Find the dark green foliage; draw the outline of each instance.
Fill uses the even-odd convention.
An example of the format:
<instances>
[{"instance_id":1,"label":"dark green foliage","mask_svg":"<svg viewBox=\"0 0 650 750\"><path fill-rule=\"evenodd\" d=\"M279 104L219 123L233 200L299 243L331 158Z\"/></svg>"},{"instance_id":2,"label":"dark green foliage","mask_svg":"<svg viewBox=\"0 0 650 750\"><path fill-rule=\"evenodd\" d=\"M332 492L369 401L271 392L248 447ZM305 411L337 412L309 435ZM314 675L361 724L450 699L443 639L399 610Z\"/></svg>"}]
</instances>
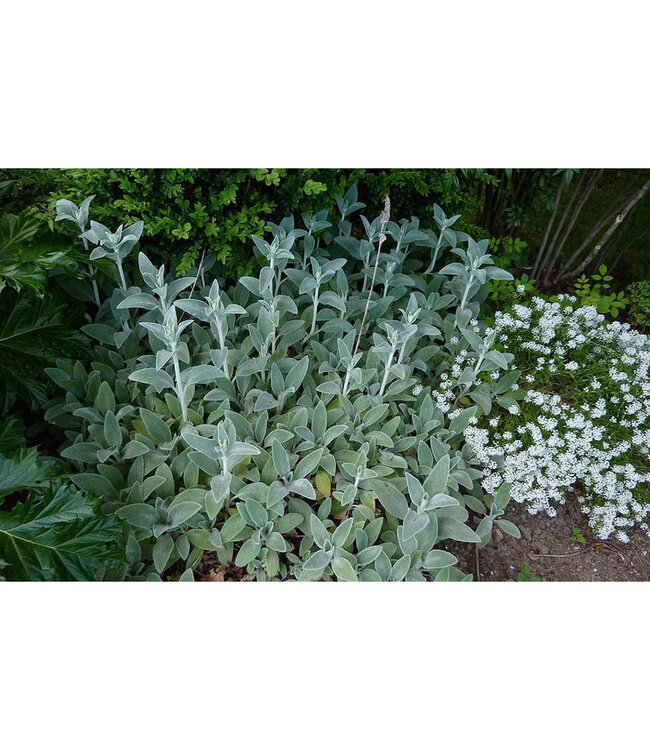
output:
<instances>
[{"instance_id":1,"label":"dark green foliage","mask_svg":"<svg viewBox=\"0 0 650 750\"><path fill-rule=\"evenodd\" d=\"M644 280L632 284L627 287L627 291L629 298L630 314L636 324L645 327L650 327L650 281Z\"/></svg>"},{"instance_id":2,"label":"dark green foliage","mask_svg":"<svg viewBox=\"0 0 650 750\"><path fill-rule=\"evenodd\" d=\"M49 271L56 267L74 268L76 264L73 258L58 246L52 233L37 239L37 234L43 230L44 224L38 213L32 209L27 209L16 215L8 213L0 216L0 293L6 286L21 291L25 290L42 295Z\"/></svg>"},{"instance_id":3,"label":"dark green foliage","mask_svg":"<svg viewBox=\"0 0 650 750\"><path fill-rule=\"evenodd\" d=\"M53 363L58 357L78 355L87 345L85 339L75 330L74 317L63 296L53 291L42 299L29 294L20 294L11 289L4 289L0 294L0 410L6 413L19 397L32 407L43 403L52 387L44 372L44 368Z\"/></svg>"},{"instance_id":4,"label":"dark green foliage","mask_svg":"<svg viewBox=\"0 0 650 750\"><path fill-rule=\"evenodd\" d=\"M297 169L77 169L73 170L33 170L10 175L20 188L13 191L9 207L22 206L21 199L39 203L40 208L52 217L55 200L65 197L79 204L87 195L95 195L92 206L95 220L112 227L142 219L145 225L140 247L151 257L182 273L197 265L202 255L216 256L217 272L234 278L252 273L259 263L250 252L250 236L261 235L269 221L278 222L290 213L312 213L331 201L336 194L343 194L353 184L357 184L371 211L381 209L385 194L390 194L395 209L405 215L418 214L423 217L423 226L433 226L433 203L443 205L451 212L471 206L478 185L493 179L486 170Z\"/></svg>"},{"instance_id":5,"label":"dark green foliage","mask_svg":"<svg viewBox=\"0 0 650 750\"><path fill-rule=\"evenodd\" d=\"M64 482L50 484L42 493L31 493L24 502L18 502L10 512L0 512L0 555L4 561L3 576L9 580L34 581L69 580L94 580L103 567L117 567L123 562L123 553L117 543L121 533L121 524L116 517L97 516L96 501Z\"/></svg>"},{"instance_id":6,"label":"dark green foliage","mask_svg":"<svg viewBox=\"0 0 650 750\"><path fill-rule=\"evenodd\" d=\"M21 450L11 458L0 454L0 563L3 578L10 580L32 581L61 580L93 580L102 574L104 567L117 567L125 560L118 542L123 529L117 517L103 517L98 514L98 499L75 488L56 476L61 472L60 463L53 459L40 457L36 448ZM17 426L13 424L2 423L0 433L4 436Z\"/></svg>"}]
</instances>

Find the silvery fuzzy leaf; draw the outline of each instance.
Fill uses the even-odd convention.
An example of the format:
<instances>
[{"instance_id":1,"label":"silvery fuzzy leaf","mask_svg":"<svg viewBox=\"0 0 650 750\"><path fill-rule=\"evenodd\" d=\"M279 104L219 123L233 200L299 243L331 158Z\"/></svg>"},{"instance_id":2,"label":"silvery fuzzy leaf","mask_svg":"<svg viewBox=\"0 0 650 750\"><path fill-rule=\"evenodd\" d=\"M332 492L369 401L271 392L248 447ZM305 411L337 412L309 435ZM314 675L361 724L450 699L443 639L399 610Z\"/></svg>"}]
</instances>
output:
<instances>
[{"instance_id":1,"label":"silvery fuzzy leaf","mask_svg":"<svg viewBox=\"0 0 650 750\"><path fill-rule=\"evenodd\" d=\"M408 463L403 457L387 451L380 451L379 458L380 464L393 468L404 469L408 468ZM368 477L364 477L364 479Z\"/></svg>"},{"instance_id":2,"label":"silvery fuzzy leaf","mask_svg":"<svg viewBox=\"0 0 650 750\"><path fill-rule=\"evenodd\" d=\"M144 503L137 503L124 506L116 511L116 515L137 528L150 529L159 517L158 511L153 507Z\"/></svg>"},{"instance_id":3,"label":"silvery fuzzy leaf","mask_svg":"<svg viewBox=\"0 0 650 750\"><path fill-rule=\"evenodd\" d=\"M158 573L162 573L166 569L171 554L174 548L174 539L168 534L163 534L157 540L152 549L152 555L155 569Z\"/></svg>"},{"instance_id":4,"label":"silvery fuzzy leaf","mask_svg":"<svg viewBox=\"0 0 650 750\"><path fill-rule=\"evenodd\" d=\"M186 387L196 384L208 384L214 381L219 376L221 371L216 367L211 365L203 364L188 368L181 373L182 384Z\"/></svg>"},{"instance_id":5,"label":"silvery fuzzy leaf","mask_svg":"<svg viewBox=\"0 0 650 750\"><path fill-rule=\"evenodd\" d=\"M293 388L296 392L303 382L309 367L310 361L308 356L304 356L290 369L285 378L285 384L286 388Z\"/></svg>"},{"instance_id":6,"label":"silvery fuzzy leaf","mask_svg":"<svg viewBox=\"0 0 650 750\"><path fill-rule=\"evenodd\" d=\"M379 479L372 479L367 482L381 504L389 514L401 520L405 518L409 509L405 496L394 485Z\"/></svg>"},{"instance_id":7,"label":"silvery fuzzy leaf","mask_svg":"<svg viewBox=\"0 0 650 750\"><path fill-rule=\"evenodd\" d=\"M348 425L344 424L340 424L338 425L334 425L326 430L323 436L322 441L323 446L326 446L333 441L345 433L348 429Z\"/></svg>"},{"instance_id":8,"label":"silvery fuzzy leaf","mask_svg":"<svg viewBox=\"0 0 650 750\"><path fill-rule=\"evenodd\" d=\"M209 319L210 310L207 304L203 301L192 299L182 299L174 301L174 305L180 309L188 313L199 320L206 321Z\"/></svg>"},{"instance_id":9,"label":"silvery fuzzy leaf","mask_svg":"<svg viewBox=\"0 0 650 750\"><path fill-rule=\"evenodd\" d=\"M251 277L241 277L238 282L240 284L250 292L258 297L261 296L260 287L260 282L259 278Z\"/></svg>"},{"instance_id":10,"label":"silvery fuzzy leaf","mask_svg":"<svg viewBox=\"0 0 650 750\"><path fill-rule=\"evenodd\" d=\"M304 519L302 515L298 513L289 512L274 521L274 529L279 533L283 534L291 531L302 523Z\"/></svg>"},{"instance_id":11,"label":"silvery fuzzy leaf","mask_svg":"<svg viewBox=\"0 0 650 750\"><path fill-rule=\"evenodd\" d=\"M255 526L262 529L268 522L268 514L264 507L256 500L252 498L247 498L244 504L247 512Z\"/></svg>"},{"instance_id":12,"label":"silvery fuzzy leaf","mask_svg":"<svg viewBox=\"0 0 650 750\"><path fill-rule=\"evenodd\" d=\"M196 278L190 277L183 277L176 279L168 284L166 296L167 302L169 304L183 291L196 282Z\"/></svg>"},{"instance_id":13,"label":"silvery fuzzy leaf","mask_svg":"<svg viewBox=\"0 0 650 750\"><path fill-rule=\"evenodd\" d=\"M252 539L248 539L241 547L235 560L235 565L242 567L246 567L248 563L255 559L261 550L261 541L255 541Z\"/></svg>"},{"instance_id":14,"label":"silvery fuzzy leaf","mask_svg":"<svg viewBox=\"0 0 650 750\"><path fill-rule=\"evenodd\" d=\"M168 337L167 331L164 326L158 323L154 323L140 320L139 325L147 330L155 336L159 340L164 343L167 343Z\"/></svg>"},{"instance_id":15,"label":"silvery fuzzy leaf","mask_svg":"<svg viewBox=\"0 0 650 750\"><path fill-rule=\"evenodd\" d=\"M359 580L363 582L380 582L383 580L379 575L374 569L370 568L365 568L359 572Z\"/></svg>"},{"instance_id":16,"label":"silvery fuzzy leaf","mask_svg":"<svg viewBox=\"0 0 650 750\"><path fill-rule=\"evenodd\" d=\"M243 442L238 441L224 449L224 453L228 460L230 467L233 468L243 461L245 459L260 454L260 449L256 446Z\"/></svg>"},{"instance_id":17,"label":"silvery fuzzy leaf","mask_svg":"<svg viewBox=\"0 0 650 750\"><path fill-rule=\"evenodd\" d=\"M313 442L315 442L315 437L310 429L305 426L301 425L297 425L293 427L295 434L303 440Z\"/></svg>"},{"instance_id":18,"label":"silvery fuzzy leaf","mask_svg":"<svg viewBox=\"0 0 650 750\"><path fill-rule=\"evenodd\" d=\"M449 480L450 462L449 454L445 453L438 461L427 477L423 484L425 491L431 496L440 493L444 493Z\"/></svg>"},{"instance_id":19,"label":"silvery fuzzy leaf","mask_svg":"<svg viewBox=\"0 0 650 750\"><path fill-rule=\"evenodd\" d=\"M341 381L326 381L317 386L316 389L319 393L322 393L326 395L337 395L341 392L342 386Z\"/></svg>"},{"instance_id":20,"label":"silvery fuzzy leaf","mask_svg":"<svg viewBox=\"0 0 650 750\"><path fill-rule=\"evenodd\" d=\"M514 276L507 271L503 269L496 267L492 267L485 270L485 274L487 279L492 280L505 280L510 281L514 280Z\"/></svg>"},{"instance_id":21,"label":"silvery fuzzy leaf","mask_svg":"<svg viewBox=\"0 0 650 750\"><path fill-rule=\"evenodd\" d=\"M380 420L383 415L384 415L390 406L387 404L380 404L369 409L366 413L363 418L363 423L364 427L370 426Z\"/></svg>"},{"instance_id":22,"label":"silvery fuzzy leaf","mask_svg":"<svg viewBox=\"0 0 650 750\"><path fill-rule=\"evenodd\" d=\"M404 555L414 555L418 549L419 544L417 539L413 536L405 539L405 530L403 524L397 528L395 535L397 539L399 548ZM426 526L420 532L426 532Z\"/></svg>"},{"instance_id":23,"label":"silvery fuzzy leaf","mask_svg":"<svg viewBox=\"0 0 650 750\"><path fill-rule=\"evenodd\" d=\"M266 546L275 551L282 553L287 552L288 546L281 534L276 531L272 531L268 536L265 542Z\"/></svg>"},{"instance_id":24,"label":"silvery fuzzy leaf","mask_svg":"<svg viewBox=\"0 0 650 750\"><path fill-rule=\"evenodd\" d=\"M485 361L493 363L497 367L503 369L507 369L509 363L512 359L513 355L509 353L507 355L495 350L491 350L485 357Z\"/></svg>"},{"instance_id":25,"label":"silvery fuzzy leaf","mask_svg":"<svg viewBox=\"0 0 650 750\"><path fill-rule=\"evenodd\" d=\"M323 401L319 400L313 411L312 418L311 429L316 441L320 441L324 436L327 426L327 412L326 407Z\"/></svg>"},{"instance_id":26,"label":"silvery fuzzy leaf","mask_svg":"<svg viewBox=\"0 0 650 750\"><path fill-rule=\"evenodd\" d=\"M202 509L202 505L200 503L191 501L182 501L172 505L169 510L168 514L169 524L171 528L175 528L186 522Z\"/></svg>"},{"instance_id":27,"label":"silvery fuzzy leaf","mask_svg":"<svg viewBox=\"0 0 650 750\"><path fill-rule=\"evenodd\" d=\"M331 564L332 570L339 580L350 582L354 582L358 581L357 574L349 561L342 557L336 557L332 559Z\"/></svg>"},{"instance_id":28,"label":"silvery fuzzy leaf","mask_svg":"<svg viewBox=\"0 0 650 750\"><path fill-rule=\"evenodd\" d=\"M291 466L289 454L284 447L278 440L274 440L271 445L271 449L273 464L277 475L282 478L288 476L291 470Z\"/></svg>"},{"instance_id":29,"label":"silvery fuzzy leaf","mask_svg":"<svg viewBox=\"0 0 650 750\"><path fill-rule=\"evenodd\" d=\"M433 509L437 509L445 507L452 507L459 506L460 504L459 500L445 493L437 493L434 495L428 497L425 506L427 510Z\"/></svg>"},{"instance_id":30,"label":"silvery fuzzy leaf","mask_svg":"<svg viewBox=\"0 0 650 750\"><path fill-rule=\"evenodd\" d=\"M424 488L417 478L408 472L406 471L405 476L407 488L411 501L416 506L420 506L425 494L425 490Z\"/></svg>"},{"instance_id":31,"label":"silvery fuzzy leaf","mask_svg":"<svg viewBox=\"0 0 650 750\"><path fill-rule=\"evenodd\" d=\"M440 569L450 567L456 564L458 560L454 555L446 551L435 549L437 550L432 550L424 557L423 564L423 568L430 570Z\"/></svg>"},{"instance_id":32,"label":"silvery fuzzy leaf","mask_svg":"<svg viewBox=\"0 0 650 750\"><path fill-rule=\"evenodd\" d=\"M135 293L129 295L117 305L117 309L121 309L142 308L150 310L157 309L159 305L155 298L151 295L146 293Z\"/></svg>"},{"instance_id":33,"label":"silvery fuzzy leaf","mask_svg":"<svg viewBox=\"0 0 650 750\"><path fill-rule=\"evenodd\" d=\"M162 349L156 353L156 369L161 370L171 359L173 355L168 349Z\"/></svg>"},{"instance_id":34,"label":"silvery fuzzy leaf","mask_svg":"<svg viewBox=\"0 0 650 750\"><path fill-rule=\"evenodd\" d=\"M185 432L181 432L181 438L192 448L198 451L209 458L213 459L217 458L215 439L202 436L192 432L183 431Z\"/></svg>"},{"instance_id":35,"label":"silvery fuzzy leaf","mask_svg":"<svg viewBox=\"0 0 650 750\"><path fill-rule=\"evenodd\" d=\"M504 531L504 532L517 539L521 538L521 533L518 527L514 524L506 519L499 519L494 522Z\"/></svg>"},{"instance_id":36,"label":"silvery fuzzy leaf","mask_svg":"<svg viewBox=\"0 0 650 750\"><path fill-rule=\"evenodd\" d=\"M274 273L269 266L265 266L260 270L259 281L259 285L260 295L263 295L270 287L273 281L274 277Z\"/></svg>"},{"instance_id":37,"label":"silvery fuzzy leaf","mask_svg":"<svg viewBox=\"0 0 650 750\"><path fill-rule=\"evenodd\" d=\"M494 500L496 504L498 509L505 510L510 500L510 496L511 484L503 482L499 487L497 491L494 496Z\"/></svg>"},{"instance_id":38,"label":"silvery fuzzy leaf","mask_svg":"<svg viewBox=\"0 0 650 750\"><path fill-rule=\"evenodd\" d=\"M325 569L329 563L331 558L331 554L321 549L312 554L302 566L304 571L321 571Z\"/></svg>"},{"instance_id":39,"label":"silvery fuzzy leaf","mask_svg":"<svg viewBox=\"0 0 650 750\"><path fill-rule=\"evenodd\" d=\"M259 440L258 442L262 442L265 446L271 445L273 439L277 439L283 444L293 440L295 434L283 428L277 428L269 433L263 440ZM268 413L266 416L268 417Z\"/></svg>"},{"instance_id":40,"label":"silvery fuzzy leaf","mask_svg":"<svg viewBox=\"0 0 650 750\"><path fill-rule=\"evenodd\" d=\"M114 448L118 448L121 446L123 437L120 426L115 415L111 410L106 415L104 421L104 433L105 439L108 445Z\"/></svg>"},{"instance_id":41,"label":"silvery fuzzy leaf","mask_svg":"<svg viewBox=\"0 0 650 750\"><path fill-rule=\"evenodd\" d=\"M264 362L259 358L248 358L242 360L237 369L235 377L246 377L255 374L264 370Z\"/></svg>"},{"instance_id":42,"label":"silvery fuzzy leaf","mask_svg":"<svg viewBox=\"0 0 650 750\"><path fill-rule=\"evenodd\" d=\"M469 424L471 418L476 415L477 407L473 406L464 409L455 417L451 421L448 428L450 434L454 435L461 434Z\"/></svg>"},{"instance_id":43,"label":"silvery fuzzy leaf","mask_svg":"<svg viewBox=\"0 0 650 750\"><path fill-rule=\"evenodd\" d=\"M454 518L439 516L439 527L438 532L440 540L450 538L456 541L475 543L481 543L481 538L471 528Z\"/></svg>"},{"instance_id":44,"label":"silvery fuzzy leaf","mask_svg":"<svg viewBox=\"0 0 650 750\"><path fill-rule=\"evenodd\" d=\"M237 513L236 513L228 518L223 525L220 530L221 537L224 543L227 543L231 541L246 527L246 523L242 517Z\"/></svg>"},{"instance_id":45,"label":"silvery fuzzy leaf","mask_svg":"<svg viewBox=\"0 0 650 750\"><path fill-rule=\"evenodd\" d=\"M409 510L404 519L404 523L402 527L402 539L405 541L412 539L420 533L426 527L429 522L429 517L424 513L417 513L413 510Z\"/></svg>"},{"instance_id":46,"label":"silvery fuzzy leaf","mask_svg":"<svg viewBox=\"0 0 650 750\"><path fill-rule=\"evenodd\" d=\"M379 545L367 547L357 553L357 560L359 565L364 567L373 563L379 556L382 552L382 547Z\"/></svg>"},{"instance_id":47,"label":"silvery fuzzy leaf","mask_svg":"<svg viewBox=\"0 0 650 750\"><path fill-rule=\"evenodd\" d=\"M316 496L314 488L309 480L302 478L293 481L289 483L288 488L290 491L301 495L309 499L315 500Z\"/></svg>"},{"instance_id":48,"label":"silvery fuzzy leaf","mask_svg":"<svg viewBox=\"0 0 650 750\"><path fill-rule=\"evenodd\" d=\"M296 480L301 479L310 475L315 470L319 463L324 449L319 448L301 459L294 469L293 475Z\"/></svg>"},{"instance_id":49,"label":"silvery fuzzy leaf","mask_svg":"<svg viewBox=\"0 0 650 750\"><path fill-rule=\"evenodd\" d=\"M327 542L330 542L329 534L322 521L314 514L310 514L310 520L309 518L311 536L312 536L317 546L323 548Z\"/></svg>"},{"instance_id":50,"label":"silvery fuzzy leaf","mask_svg":"<svg viewBox=\"0 0 650 750\"><path fill-rule=\"evenodd\" d=\"M199 451L192 451L188 454L188 458L197 466L208 475L215 475L220 473L221 469L221 464L216 458L212 458Z\"/></svg>"},{"instance_id":51,"label":"silvery fuzzy leaf","mask_svg":"<svg viewBox=\"0 0 650 750\"><path fill-rule=\"evenodd\" d=\"M352 532L352 529L354 521L352 518L349 518L342 522L334 531L331 539L332 543L335 547L344 547L348 541Z\"/></svg>"},{"instance_id":52,"label":"silvery fuzzy leaf","mask_svg":"<svg viewBox=\"0 0 650 750\"><path fill-rule=\"evenodd\" d=\"M319 285L315 278L309 277L303 279L299 287L298 294L300 295L304 294L308 294L318 288Z\"/></svg>"},{"instance_id":53,"label":"silvery fuzzy leaf","mask_svg":"<svg viewBox=\"0 0 650 750\"><path fill-rule=\"evenodd\" d=\"M404 555L393 565L390 571L390 580L396 582L403 580L409 572L411 561L411 555Z\"/></svg>"}]
</instances>

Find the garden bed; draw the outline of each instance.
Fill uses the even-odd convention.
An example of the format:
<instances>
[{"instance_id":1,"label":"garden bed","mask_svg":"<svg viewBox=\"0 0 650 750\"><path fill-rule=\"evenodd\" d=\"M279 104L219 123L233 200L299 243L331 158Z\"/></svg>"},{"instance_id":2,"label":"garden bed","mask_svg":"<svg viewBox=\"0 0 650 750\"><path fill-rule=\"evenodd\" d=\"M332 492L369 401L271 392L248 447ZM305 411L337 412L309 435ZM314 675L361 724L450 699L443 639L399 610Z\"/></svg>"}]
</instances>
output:
<instances>
[{"instance_id":1,"label":"garden bed","mask_svg":"<svg viewBox=\"0 0 650 750\"><path fill-rule=\"evenodd\" d=\"M557 515L554 519L544 514L530 515L523 506L511 503L505 516L518 526L523 534L519 540L496 531L492 543L479 551L478 560L480 581L500 581L517 580L523 566L528 565L531 578L552 581L650 581L650 539L641 532L630 533L630 541L625 544L614 541L601 541L591 534L577 499L572 495L564 506L557 506ZM473 573L476 581L476 556L467 545L450 542L445 547L459 558L458 568ZM576 541L580 535L585 541Z\"/></svg>"}]
</instances>

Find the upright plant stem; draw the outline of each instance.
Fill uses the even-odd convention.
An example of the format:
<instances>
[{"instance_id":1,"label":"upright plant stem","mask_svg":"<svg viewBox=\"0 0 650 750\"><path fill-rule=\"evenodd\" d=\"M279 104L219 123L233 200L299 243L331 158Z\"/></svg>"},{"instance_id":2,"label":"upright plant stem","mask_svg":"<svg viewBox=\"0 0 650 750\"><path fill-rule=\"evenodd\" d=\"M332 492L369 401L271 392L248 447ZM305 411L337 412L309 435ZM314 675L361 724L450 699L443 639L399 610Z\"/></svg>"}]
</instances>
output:
<instances>
[{"instance_id":1,"label":"upright plant stem","mask_svg":"<svg viewBox=\"0 0 650 750\"><path fill-rule=\"evenodd\" d=\"M95 274L96 270L94 266L90 262L88 263L89 275L91 281L95 303L96 303L97 307L101 307L101 301L99 295L98 287L95 278ZM89 250L88 242L86 238L82 238L83 244L87 254Z\"/></svg>"},{"instance_id":2,"label":"upright plant stem","mask_svg":"<svg viewBox=\"0 0 650 750\"><path fill-rule=\"evenodd\" d=\"M390 219L390 201L389 196L386 196L383 210L381 216L380 234L379 237L377 252L373 274L359 330L359 332L352 355L354 357L358 350L363 331L363 327L366 319L377 272L382 245L385 239L385 228Z\"/></svg>"},{"instance_id":3,"label":"upright plant stem","mask_svg":"<svg viewBox=\"0 0 650 750\"><path fill-rule=\"evenodd\" d=\"M116 261L116 265L118 269L120 281L120 285L123 291L127 292L127 284L125 276L122 265L121 259L118 258Z\"/></svg>"},{"instance_id":4,"label":"upright plant stem","mask_svg":"<svg viewBox=\"0 0 650 750\"><path fill-rule=\"evenodd\" d=\"M172 358L175 376L177 397L178 397L181 407L182 413L182 418L184 422L188 422L188 415L187 406L185 402L185 396L182 383L179 361L177 353L173 351Z\"/></svg>"},{"instance_id":5,"label":"upright plant stem","mask_svg":"<svg viewBox=\"0 0 650 750\"><path fill-rule=\"evenodd\" d=\"M384 393L390 371L392 364L393 358L395 354L396 349L393 347L391 350L390 355L386 364L382 381L380 389L378 395L383 398Z\"/></svg>"},{"instance_id":6,"label":"upright plant stem","mask_svg":"<svg viewBox=\"0 0 650 750\"><path fill-rule=\"evenodd\" d=\"M317 287L313 300L313 312L311 328L308 337L310 337L314 334L316 325L318 307L319 297L319 290Z\"/></svg>"}]
</instances>

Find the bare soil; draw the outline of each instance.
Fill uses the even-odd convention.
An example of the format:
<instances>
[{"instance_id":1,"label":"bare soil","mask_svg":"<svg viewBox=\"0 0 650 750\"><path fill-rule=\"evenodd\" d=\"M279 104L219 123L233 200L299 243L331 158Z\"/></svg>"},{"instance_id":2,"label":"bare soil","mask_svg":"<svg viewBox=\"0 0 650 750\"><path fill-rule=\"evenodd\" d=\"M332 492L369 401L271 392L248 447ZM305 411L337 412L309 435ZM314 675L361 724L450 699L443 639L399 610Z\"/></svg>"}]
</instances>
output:
<instances>
[{"instance_id":1,"label":"bare soil","mask_svg":"<svg viewBox=\"0 0 650 750\"><path fill-rule=\"evenodd\" d=\"M458 567L468 573L473 573L476 581L501 581L516 580L525 562L529 567L531 576L549 581L650 581L650 539L641 532L630 533L630 542L625 544L614 541L603 542L592 535L577 500L571 495L565 505L557 507L557 516L552 518L544 514L531 515L520 505L513 503L508 506L505 517L517 525L523 535L517 540L495 528L491 544L478 551L478 577L477 572L476 548L472 545L451 542L443 546L459 558ZM576 528L584 538L584 542L577 541L573 535Z\"/></svg>"}]
</instances>

